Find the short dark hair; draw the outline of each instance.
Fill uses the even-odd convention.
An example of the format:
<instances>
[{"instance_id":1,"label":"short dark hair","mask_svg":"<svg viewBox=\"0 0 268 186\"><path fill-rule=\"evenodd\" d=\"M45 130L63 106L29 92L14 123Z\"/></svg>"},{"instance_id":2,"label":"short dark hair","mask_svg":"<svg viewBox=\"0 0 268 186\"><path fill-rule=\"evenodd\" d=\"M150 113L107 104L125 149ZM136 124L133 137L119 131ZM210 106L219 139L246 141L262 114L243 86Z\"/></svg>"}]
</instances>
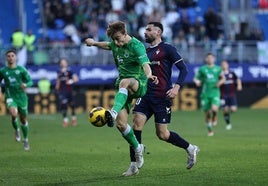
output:
<instances>
[{"instance_id":1,"label":"short dark hair","mask_svg":"<svg viewBox=\"0 0 268 186\"><path fill-rule=\"evenodd\" d=\"M212 52L208 52L206 55L206 56L210 56L210 55L215 57L215 56Z\"/></svg>"},{"instance_id":2,"label":"short dark hair","mask_svg":"<svg viewBox=\"0 0 268 186\"><path fill-rule=\"evenodd\" d=\"M16 56L17 51L16 53L16 50L12 49L10 49L6 51L5 54L6 55L10 53L14 53Z\"/></svg>"},{"instance_id":3,"label":"short dark hair","mask_svg":"<svg viewBox=\"0 0 268 186\"><path fill-rule=\"evenodd\" d=\"M163 27L162 23L158 22L150 22L147 24L151 24L155 26L156 27L160 28L160 29L162 32L163 34Z\"/></svg>"}]
</instances>

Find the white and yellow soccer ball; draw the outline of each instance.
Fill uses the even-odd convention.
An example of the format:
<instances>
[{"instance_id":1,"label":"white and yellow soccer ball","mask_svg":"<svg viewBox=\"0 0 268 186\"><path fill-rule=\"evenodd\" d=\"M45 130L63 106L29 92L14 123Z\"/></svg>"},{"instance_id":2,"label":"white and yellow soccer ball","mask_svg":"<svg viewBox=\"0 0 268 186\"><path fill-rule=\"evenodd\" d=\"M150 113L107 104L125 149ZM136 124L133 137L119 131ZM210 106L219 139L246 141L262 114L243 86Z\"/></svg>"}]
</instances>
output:
<instances>
[{"instance_id":1,"label":"white and yellow soccer ball","mask_svg":"<svg viewBox=\"0 0 268 186\"><path fill-rule=\"evenodd\" d=\"M105 125L106 123L105 115L106 109L102 107L97 107L93 108L89 113L89 116L88 117L91 124L97 127L101 127Z\"/></svg>"}]
</instances>

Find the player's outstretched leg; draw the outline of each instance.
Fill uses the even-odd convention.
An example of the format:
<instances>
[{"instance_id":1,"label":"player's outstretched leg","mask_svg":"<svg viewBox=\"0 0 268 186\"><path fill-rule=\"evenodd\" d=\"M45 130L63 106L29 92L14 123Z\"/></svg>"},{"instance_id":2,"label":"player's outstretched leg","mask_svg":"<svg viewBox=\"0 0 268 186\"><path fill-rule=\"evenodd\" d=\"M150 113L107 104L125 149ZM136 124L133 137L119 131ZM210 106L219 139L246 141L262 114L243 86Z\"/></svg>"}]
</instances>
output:
<instances>
[{"instance_id":1,"label":"player's outstretched leg","mask_svg":"<svg viewBox=\"0 0 268 186\"><path fill-rule=\"evenodd\" d=\"M119 88L119 90L116 94L115 96L113 108L111 110L107 110L105 114L106 122L107 120L107 125L108 127L112 127L114 126L114 122L118 114L121 110L125 104L127 100L128 96L128 89L126 88Z\"/></svg>"},{"instance_id":2,"label":"player's outstretched leg","mask_svg":"<svg viewBox=\"0 0 268 186\"><path fill-rule=\"evenodd\" d=\"M130 158L131 162L129 167L127 171L122 174L124 176L128 176L137 175L139 172L138 168L136 163L135 152L132 146L129 146L130 156ZM141 135L142 131L138 130L134 130L136 129L133 130L136 137L136 138L141 145Z\"/></svg>"},{"instance_id":3,"label":"player's outstretched leg","mask_svg":"<svg viewBox=\"0 0 268 186\"><path fill-rule=\"evenodd\" d=\"M112 110L106 110L105 113L105 119L107 123L108 128L109 127L113 127L115 122L115 119L117 115L117 113L116 113Z\"/></svg>"}]
</instances>

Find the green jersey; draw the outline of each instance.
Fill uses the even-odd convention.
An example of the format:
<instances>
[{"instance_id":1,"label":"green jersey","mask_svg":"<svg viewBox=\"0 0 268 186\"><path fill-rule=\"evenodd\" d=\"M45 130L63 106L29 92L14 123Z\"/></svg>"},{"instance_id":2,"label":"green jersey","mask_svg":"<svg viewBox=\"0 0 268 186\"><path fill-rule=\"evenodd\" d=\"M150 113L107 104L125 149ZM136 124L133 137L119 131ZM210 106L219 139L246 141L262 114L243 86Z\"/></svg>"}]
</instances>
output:
<instances>
[{"instance_id":1,"label":"green jersey","mask_svg":"<svg viewBox=\"0 0 268 186\"><path fill-rule=\"evenodd\" d=\"M137 39L133 37L132 38L127 44L122 47L117 47L114 41L110 42L109 43L108 45L112 51L114 58L115 64L118 70L119 74L119 79L128 78L134 78L138 80L145 81L147 82L147 78L145 73L142 67L145 63L150 63L146 53L146 50L143 44Z\"/></svg>"},{"instance_id":2,"label":"green jersey","mask_svg":"<svg viewBox=\"0 0 268 186\"><path fill-rule=\"evenodd\" d=\"M201 67L200 67L195 77L197 79L201 81L202 83L202 88L201 97L219 97L220 95L220 90L218 86L217 88L217 84L220 78L222 71L221 67L215 65L211 67L205 65Z\"/></svg>"},{"instance_id":3,"label":"green jersey","mask_svg":"<svg viewBox=\"0 0 268 186\"><path fill-rule=\"evenodd\" d=\"M4 80L5 88L5 97L8 98L15 98L19 96L20 95L27 95L21 87L21 83L25 83L27 87L33 86L32 85L33 83L30 77L30 76L25 68L21 66L17 66L14 68L4 67L0 69L0 83L3 79Z\"/></svg>"}]
</instances>

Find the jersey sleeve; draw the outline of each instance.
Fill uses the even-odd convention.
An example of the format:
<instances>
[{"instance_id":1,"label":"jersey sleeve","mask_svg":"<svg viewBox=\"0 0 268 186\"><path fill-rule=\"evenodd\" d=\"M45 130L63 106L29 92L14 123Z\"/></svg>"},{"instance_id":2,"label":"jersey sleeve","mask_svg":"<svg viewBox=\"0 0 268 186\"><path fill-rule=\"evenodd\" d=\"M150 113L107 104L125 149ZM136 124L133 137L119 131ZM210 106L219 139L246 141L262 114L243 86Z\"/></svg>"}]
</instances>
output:
<instances>
[{"instance_id":1,"label":"jersey sleeve","mask_svg":"<svg viewBox=\"0 0 268 186\"><path fill-rule=\"evenodd\" d=\"M148 56L147 58L146 50L143 44L142 43L138 43L140 44L134 48L136 56L137 56L137 62L142 65L148 63L150 63Z\"/></svg>"},{"instance_id":2,"label":"jersey sleeve","mask_svg":"<svg viewBox=\"0 0 268 186\"><path fill-rule=\"evenodd\" d=\"M202 68L200 67L195 75L195 78L199 80L203 79L202 78Z\"/></svg>"},{"instance_id":3,"label":"jersey sleeve","mask_svg":"<svg viewBox=\"0 0 268 186\"><path fill-rule=\"evenodd\" d=\"M181 56L175 47L171 46L172 45L167 45L167 51L169 59L169 61L170 61L175 64L184 60L182 58Z\"/></svg>"},{"instance_id":4,"label":"jersey sleeve","mask_svg":"<svg viewBox=\"0 0 268 186\"><path fill-rule=\"evenodd\" d=\"M235 74L237 73L232 72L235 82L238 78L239 79L237 75Z\"/></svg>"},{"instance_id":5,"label":"jersey sleeve","mask_svg":"<svg viewBox=\"0 0 268 186\"><path fill-rule=\"evenodd\" d=\"M23 67L21 68L22 70L22 79L24 83L25 83L27 87L29 87L33 85L33 82L27 70Z\"/></svg>"}]
</instances>

